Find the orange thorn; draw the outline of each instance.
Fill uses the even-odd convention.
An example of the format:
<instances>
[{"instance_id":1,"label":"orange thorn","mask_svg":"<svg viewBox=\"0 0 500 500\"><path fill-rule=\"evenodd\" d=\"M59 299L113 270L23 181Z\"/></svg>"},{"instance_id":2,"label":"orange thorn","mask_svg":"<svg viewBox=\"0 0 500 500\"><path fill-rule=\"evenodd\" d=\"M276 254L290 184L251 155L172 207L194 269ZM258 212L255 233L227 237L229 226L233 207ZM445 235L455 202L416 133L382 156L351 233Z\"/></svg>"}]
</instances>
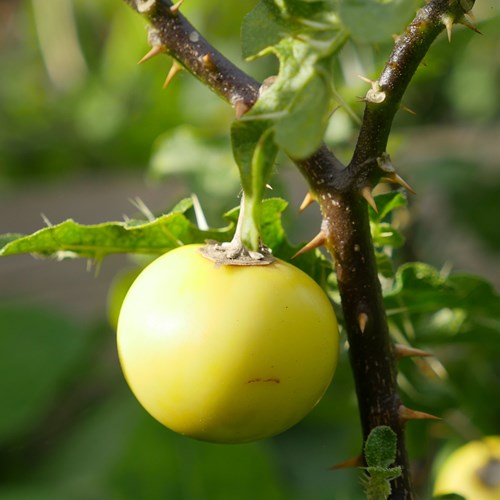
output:
<instances>
[{"instance_id":1,"label":"orange thorn","mask_svg":"<svg viewBox=\"0 0 500 500\"><path fill-rule=\"evenodd\" d=\"M409 357L427 357L432 356L432 353L427 352L413 347L401 344L395 344L395 353L398 360L402 358Z\"/></svg>"},{"instance_id":2,"label":"orange thorn","mask_svg":"<svg viewBox=\"0 0 500 500\"><path fill-rule=\"evenodd\" d=\"M137 64L141 64L164 52L165 52L165 49L163 45L154 45L150 50Z\"/></svg>"},{"instance_id":3,"label":"orange thorn","mask_svg":"<svg viewBox=\"0 0 500 500\"><path fill-rule=\"evenodd\" d=\"M397 184L403 187L410 192L415 195L416 195L416 193L414 189L400 176L396 173L392 172L387 174L379 180L383 181L381 182L388 182Z\"/></svg>"},{"instance_id":4,"label":"orange thorn","mask_svg":"<svg viewBox=\"0 0 500 500\"><path fill-rule=\"evenodd\" d=\"M373 209L376 213L378 213L378 209L374 200L370 186L366 186L362 188L360 192L362 196Z\"/></svg>"},{"instance_id":5,"label":"orange thorn","mask_svg":"<svg viewBox=\"0 0 500 500\"><path fill-rule=\"evenodd\" d=\"M239 119L246 113L250 110L250 106L247 105L244 100L239 100L234 103L234 104L236 119Z\"/></svg>"},{"instance_id":6,"label":"orange thorn","mask_svg":"<svg viewBox=\"0 0 500 500\"><path fill-rule=\"evenodd\" d=\"M174 77L183 69L181 65L176 61L174 61L170 69L165 81L163 85L163 89L166 89L171 82Z\"/></svg>"},{"instance_id":7,"label":"orange thorn","mask_svg":"<svg viewBox=\"0 0 500 500\"><path fill-rule=\"evenodd\" d=\"M369 318L367 314L363 312L359 314L357 318L359 328L362 334L364 333Z\"/></svg>"},{"instance_id":8,"label":"orange thorn","mask_svg":"<svg viewBox=\"0 0 500 500\"><path fill-rule=\"evenodd\" d=\"M311 193L312 192L307 192L307 193L299 208L299 212L302 212L312 204L316 201L314 197Z\"/></svg>"},{"instance_id":9,"label":"orange thorn","mask_svg":"<svg viewBox=\"0 0 500 500\"><path fill-rule=\"evenodd\" d=\"M441 420L441 418L427 413L418 411L412 410L408 408L401 404L398 411L400 420L404 423L411 420L429 419L432 420Z\"/></svg>"},{"instance_id":10,"label":"orange thorn","mask_svg":"<svg viewBox=\"0 0 500 500\"><path fill-rule=\"evenodd\" d=\"M209 52L202 57L202 61L205 67L211 70L216 70L217 68L213 59L213 58Z\"/></svg>"},{"instance_id":11,"label":"orange thorn","mask_svg":"<svg viewBox=\"0 0 500 500\"><path fill-rule=\"evenodd\" d=\"M325 233L321 230L314 238L297 252L292 256L292 260L293 259L307 252L320 247L324 245L327 240Z\"/></svg>"},{"instance_id":12,"label":"orange thorn","mask_svg":"<svg viewBox=\"0 0 500 500\"><path fill-rule=\"evenodd\" d=\"M174 4L170 7L170 11L173 15L177 15L182 4L183 4L184 0L180 0Z\"/></svg>"},{"instance_id":13,"label":"orange thorn","mask_svg":"<svg viewBox=\"0 0 500 500\"><path fill-rule=\"evenodd\" d=\"M348 459L340 463L334 465L329 468L332 470L338 470L342 469L360 467L364 465L363 459L364 458L361 455Z\"/></svg>"}]
</instances>

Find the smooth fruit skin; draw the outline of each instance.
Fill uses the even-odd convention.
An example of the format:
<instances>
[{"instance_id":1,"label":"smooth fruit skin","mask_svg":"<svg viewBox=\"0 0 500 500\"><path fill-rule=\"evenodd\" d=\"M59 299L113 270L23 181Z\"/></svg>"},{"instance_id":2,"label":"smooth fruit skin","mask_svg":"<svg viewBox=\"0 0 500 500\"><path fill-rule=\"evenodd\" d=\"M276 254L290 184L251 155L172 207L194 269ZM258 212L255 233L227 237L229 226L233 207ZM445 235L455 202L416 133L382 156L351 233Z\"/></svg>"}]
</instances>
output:
<instances>
[{"instance_id":1,"label":"smooth fruit skin","mask_svg":"<svg viewBox=\"0 0 500 500\"><path fill-rule=\"evenodd\" d=\"M118 325L118 351L124 374L135 396L148 412L167 427L181 434L212 442L238 443L262 439L284 431L302 419L318 402L330 383L337 363L338 351L338 326L332 306L321 288L307 275L292 265L279 260L267 266L217 266L199 253L200 245L188 245L176 249L162 256L146 267L133 284L123 302Z\"/></svg>"},{"instance_id":2,"label":"smooth fruit skin","mask_svg":"<svg viewBox=\"0 0 500 500\"><path fill-rule=\"evenodd\" d=\"M434 488L434 495L442 495L450 493L457 493L469 500L500 500L500 436L489 436L479 440L470 442L457 449L446 459L437 476Z\"/></svg>"}]
</instances>

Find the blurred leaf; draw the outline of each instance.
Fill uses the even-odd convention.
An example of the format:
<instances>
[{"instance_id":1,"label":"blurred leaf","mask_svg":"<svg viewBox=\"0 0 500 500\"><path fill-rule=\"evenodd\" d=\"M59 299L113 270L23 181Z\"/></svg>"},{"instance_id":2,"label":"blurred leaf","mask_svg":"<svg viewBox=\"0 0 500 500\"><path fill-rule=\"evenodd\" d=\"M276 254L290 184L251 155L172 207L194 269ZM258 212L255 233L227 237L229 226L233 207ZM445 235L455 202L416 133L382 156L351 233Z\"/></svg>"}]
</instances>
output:
<instances>
[{"instance_id":1,"label":"blurred leaf","mask_svg":"<svg viewBox=\"0 0 500 500\"><path fill-rule=\"evenodd\" d=\"M393 262L390 256L388 256L385 252L376 250L375 253L377 268L379 274L386 278L391 278L394 276L395 270L394 272Z\"/></svg>"},{"instance_id":2,"label":"blurred leaf","mask_svg":"<svg viewBox=\"0 0 500 500\"><path fill-rule=\"evenodd\" d=\"M61 389L65 387L68 377L72 372L87 338L80 326L63 315L29 307L17 308L8 308L4 305L0 310L0 397L2 401L2 410L0 414L0 443L17 437L23 433L28 433L43 418L54 403Z\"/></svg>"},{"instance_id":3,"label":"blurred leaf","mask_svg":"<svg viewBox=\"0 0 500 500\"><path fill-rule=\"evenodd\" d=\"M195 191L201 190L205 193L221 196L226 196L233 193L238 187L239 181L227 136L214 136L213 131L209 134L198 128L186 126L180 126L165 133L156 140L155 147L150 162L149 174L155 179L161 178L172 175L182 175L187 178L196 180L190 188Z\"/></svg>"},{"instance_id":4,"label":"blurred leaf","mask_svg":"<svg viewBox=\"0 0 500 500\"><path fill-rule=\"evenodd\" d=\"M37 500L41 498L85 500L117 498L128 500L143 498L150 500L161 500L168 498L229 500L234 498L249 499L259 498L271 500L287 498L271 453L263 443L228 446L215 445L200 442L175 434L158 423L143 410L123 385L113 396L79 416L61 441L51 446L50 454L35 466L30 478L31 485L19 484L0 487L0 498L12 500ZM260 480L255 482L256 475Z\"/></svg>"},{"instance_id":5,"label":"blurred leaf","mask_svg":"<svg viewBox=\"0 0 500 500\"><path fill-rule=\"evenodd\" d=\"M380 224L372 225L372 234L373 242L375 246L389 246L395 248L400 247L404 244L405 240L402 234L388 223L382 223Z\"/></svg>"},{"instance_id":6,"label":"blurred leaf","mask_svg":"<svg viewBox=\"0 0 500 500\"><path fill-rule=\"evenodd\" d=\"M171 498L231 500L235 498L248 499L260 498L272 500L286 498L272 455L264 443L256 443L245 445L223 446L204 443L176 435L145 417L129 437L128 445L113 474L113 482L117 491L125 498L139 498L158 499ZM255 477L259 477L259 481L255 483Z\"/></svg>"},{"instance_id":7,"label":"blurred leaf","mask_svg":"<svg viewBox=\"0 0 500 500\"><path fill-rule=\"evenodd\" d=\"M482 278L465 274L456 274L449 276L443 276L432 266L422 263L409 263L400 267L397 272L393 289L385 293L385 301L388 309L399 307L403 304L408 314L432 313L444 308L464 310L467 314L472 314L489 318L495 321L500 321L500 298L489 283Z\"/></svg>"},{"instance_id":8,"label":"blurred leaf","mask_svg":"<svg viewBox=\"0 0 500 500\"><path fill-rule=\"evenodd\" d=\"M484 432L494 432L498 421L498 407L494 405L484 405L484 401L494 400L500 381L500 372L495 368L500 351L500 298L491 285L481 278L465 274L443 275L423 262L403 265L397 272L393 290L386 293L385 300L390 323L414 345L435 351L439 355L439 360L405 366L401 363L401 370L405 377L404 389L409 399L409 404L426 405L423 409L438 415L453 408L462 413ZM426 394L425 402L420 398L420 394Z\"/></svg>"},{"instance_id":9,"label":"blurred leaf","mask_svg":"<svg viewBox=\"0 0 500 500\"><path fill-rule=\"evenodd\" d=\"M418 3L414 0L340 0L338 4L338 12L342 21L354 39L358 42L365 43L376 43L390 40L393 34L401 34L407 23L413 16L417 8Z\"/></svg>"}]
</instances>

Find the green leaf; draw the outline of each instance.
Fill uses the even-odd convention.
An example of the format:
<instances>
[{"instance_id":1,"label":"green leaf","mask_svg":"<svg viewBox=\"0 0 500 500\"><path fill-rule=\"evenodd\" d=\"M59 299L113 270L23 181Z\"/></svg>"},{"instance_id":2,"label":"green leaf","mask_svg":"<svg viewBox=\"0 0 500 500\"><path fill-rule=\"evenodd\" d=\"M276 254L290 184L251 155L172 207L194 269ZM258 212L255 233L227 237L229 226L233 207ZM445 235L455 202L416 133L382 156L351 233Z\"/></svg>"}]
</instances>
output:
<instances>
[{"instance_id":1,"label":"green leaf","mask_svg":"<svg viewBox=\"0 0 500 500\"><path fill-rule=\"evenodd\" d=\"M373 241L376 247L391 247L396 248L400 247L404 244L405 240L401 233L387 222L381 222L385 219L397 208L405 207L407 203L406 195L398 191L391 192L377 195L375 199L379 212L377 213L369 206L369 210L370 224ZM379 268L379 272L386 277L393 274L391 263L388 267L387 257L385 260L380 254L381 265L383 265L383 269Z\"/></svg>"},{"instance_id":2,"label":"green leaf","mask_svg":"<svg viewBox=\"0 0 500 500\"><path fill-rule=\"evenodd\" d=\"M261 95L258 101L247 114L240 121L246 124L257 121L265 121L268 127L273 127L276 144L293 158L302 159L312 154L321 144L329 118L334 107L332 65L336 56L347 39L345 34L334 28L314 44L312 40L304 40L290 37L282 39L278 44L263 51L262 55L272 53L278 57L280 64L279 72L275 81Z\"/></svg>"},{"instance_id":3,"label":"green leaf","mask_svg":"<svg viewBox=\"0 0 500 500\"><path fill-rule=\"evenodd\" d=\"M405 207L407 206L407 199L405 194L400 191L391 191L391 192L380 194L375 197L376 204L378 209L378 214L370 207L369 208L370 221L378 223L385 219L391 212L398 208Z\"/></svg>"},{"instance_id":4,"label":"green leaf","mask_svg":"<svg viewBox=\"0 0 500 500\"><path fill-rule=\"evenodd\" d=\"M192 205L191 199L185 199L177 205L171 213L159 217L151 222L139 220L131 220L124 222L110 222L94 225L84 226L70 220L40 230L31 235L19 238L8 243L0 249L0 256L5 256L23 253L32 253L48 257L66 258L83 257L99 260L110 254L117 253L160 254L184 244L195 243L202 243L207 239L226 240L230 238L232 226L217 230L203 231L186 218L185 213Z\"/></svg>"},{"instance_id":5,"label":"green leaf","mask_svg":"<svg viewBox=\"0 0 500 500\"><path fill-rule=\"evenodd\" d=\"M391 40L392 35L402 33L406 25L416 11L418 3L416 0L338 0L338 11L341 20L348 31L355 40L362 43L377 43Z\"/></svg>"},{"instance_id":6,"label":"green leaf","mask_svg":"<svg viewBox=\"0 0 500 500\"><path fill-rule=\"evenodd\" d=\"M388 468L396 459L397 437L394 431L389 426L378 426L371 431L365 443L364 452L366 462L369 467L379 467Z\"/></svg>"},{"instance_id":7,"label":"green leaf","mask_svg":"<svg viewBox=\"0 0 500 500\"><path fill-rule=\"evenodd\" d=\"M364 454L367 465L365 469L367 473L364 479L365 491L368 499L373 500L384 500L388 498L391 492L391 488L390 481L401 475L401 467L390 468L389 466L395 461L397 448L397 437L394 431L388 426L378 426L373 429L366 440L364 448Z\"/></svg>"},{"instance_id":8,"label":"green leaf","mask_svg":"<svg viewBox=\"0 0 500 500\"><path fill-rule=\"evenodd\" d=\"M337 20L325 2L308 2L293 0L263 0L246 16L242 30L243 53L247 59L272 53L279 59L280 67L278 75L272 85L263 88L257 103L239 120L232 127L232 140L234 157L239 167L246 199L243 236L244 243L255 249L258 241L260 199L279 147L294 159L302 159L310 155L321 145L334 104L333 95L333 61L347 39L347 34L339 29Z\"/></svg>"},{"instance_id":9,"label":"green leaf","mask_svg":"<svg viewBox=\"0 0 500 500\"><path fill-rule=\"evenodd\" d=\"M24 236L23 234L17 233L8 233L0 235L0 249L9 243L18 239Z\"/></svg>"},{"instance_id":10,"label":"green leaf","mask_svg":"<svg viewBox=\"0 0 500 500\"><path fill-rule=\"evenodd\" d=\"M0 249L0 256L5 256L23 253L33 253L47 257L70 258L80 257L98 259L114 253L148 254L152 255L164 253L182 244L203 243L208 239L219 241L227 241L231 239L239 212L239 207L228 212L225 216L229 223L225 228L202 231L186 218L185 212L191 208L193 202L189 199L185 199L178 203L170 214L163 215L150 222L134 220L126 222L112 222L88 226L80 225L71 220L40 230L29 236L22 236L17 239L5 238L9 242ZM270 247L276 257L292 262L292 257L302 246L289 244L282 223L282 214L289 204L280 198L271 198L263 201L260 207L260 231L264 243ZM330 261L326 259L320 251L312 251L293 259L293 264L300 268L324 287L333 271Z\"/></svg>"}]
</instances>

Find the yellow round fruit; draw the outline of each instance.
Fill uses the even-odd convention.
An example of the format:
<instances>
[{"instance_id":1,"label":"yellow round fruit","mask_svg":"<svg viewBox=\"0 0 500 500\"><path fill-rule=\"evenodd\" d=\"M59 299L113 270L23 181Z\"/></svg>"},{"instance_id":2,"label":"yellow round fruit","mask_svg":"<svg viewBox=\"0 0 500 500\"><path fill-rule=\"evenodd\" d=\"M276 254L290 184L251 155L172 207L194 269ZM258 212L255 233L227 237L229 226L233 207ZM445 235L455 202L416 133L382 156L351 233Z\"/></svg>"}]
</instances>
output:
<instances>
[{"instance_id":1,"label":"yellow round fruit","mask_svg":"<svg viewBox=\"0 0 500 500\"><path fill-rule=\"evenodd\" d=\"M162 256L146 267L132 285L123 303L119 318L117 339L120 361L127 381L138 400L152 416L169 428L181 434L212 442L239 443L262 439L284 431L298 422L315 406L326 390L333 376L338 356L338 329L335 314L325 293L310 277L296 267L279 260L265 266L218 266L200 254L200 245L188 245L176 249Z\"/></svg>"},{"instance_id":2,"label":"yellow round fruit","mask_svg":"<svg viewBox=\"0 0 500 500\"><path fill-rule=\"evenodd\" d=\"M446 460L438 473L434 489L434 495L442 495L450 493L460 494L468 500L500 500L500 436L489 436L477 441L472 441L455 450Z\"/></svg>"}]
</instances>

